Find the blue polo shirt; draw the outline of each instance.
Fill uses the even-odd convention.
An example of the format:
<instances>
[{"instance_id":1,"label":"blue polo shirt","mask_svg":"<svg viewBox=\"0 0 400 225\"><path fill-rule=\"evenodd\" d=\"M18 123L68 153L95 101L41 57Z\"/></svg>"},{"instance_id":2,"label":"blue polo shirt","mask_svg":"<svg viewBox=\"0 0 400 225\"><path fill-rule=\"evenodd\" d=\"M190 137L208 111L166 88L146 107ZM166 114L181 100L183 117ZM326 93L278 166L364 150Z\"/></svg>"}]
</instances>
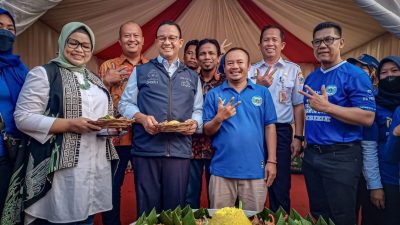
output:
<instances>
[{"instance_id":1,"label":"blue polo shirt","mask_svg":"<svg viewBox=\"0 0 400 225\"><path fill-rule=\"evenodd\" d=\"M395 141L398 141L399 137L393 137L393 130L396 125L400 124L400 106L395 113L379 105L377 105L376 109L376 113L374 123L371 127L365 129L364 134L364 140L377 142L378 146L379 170L381 178L381 182L386 184L399 185L400 179L400 162L393 162L392 157L388 157L389 153L397 148L397 151L399 151L400 146L393 145Z\"/></svg>"},{"instance_id":2,"label":"blue polo shirt","mask_svg":"<svg viewBox=\"0 0 400 225\"><path fill-rule=\"evenodd\" d=\"M319 68L312 72L306 79L304 84L309 86L320 95L321 93L321 86L325 85L328 96L328 101L334 104L345 107L358 107L364 110L375 112L375 102L372 84L366 73L359 68L345 61L337 65L326 70ZM342 122L325 113L316 111L311 108L308 102L308 98L304 96L304 102L306 115L305 126L305 134L307 143L314 144L327 145L337 143L345 143L362 140L362 126L352 125Z\"/></svg>"},{"instance_id":3,"label":"blue polo shirt","mask_svg":"<svg viewBox=\"0 0 400 225\"><path fill-rule=\"evenodd\" d=\"M218 98L221 98L225 104L233 97L235 98L232 104L242 101L236 108L236 115L223 122L219 130L214 136L212 145L215 150L215 154L212 159L210 167L211 174L218 176L229 178L244 179L260 179L264 178L265 155L265 134L264 130L265 126L276 122L277 118L272 98L270 93L266 87L254 84L248 78L246 87L239 93L234 89L230 87L227 80L221 85L209 91L206 97L203 115L204 124L210 121L216 116L218 109Z\"/></svg>"},{"instance_id":4,"label":"blue polo shirt","mask_svg":"<svg viewBox=\"0 0 400 225\"><path fill-rule=\"evenodd\" d=\"M395 162L400 163L400 138L399 136L395 136L393 135L393 131L396 126L400 125L400 106L398 106L393 114L392 119L391 125L389 129L389 134L387 143L386 150L383 154L383 158L386 159L391 162ZM399 173L400 175L400 170Z\"/></svg>"}]
</instances>

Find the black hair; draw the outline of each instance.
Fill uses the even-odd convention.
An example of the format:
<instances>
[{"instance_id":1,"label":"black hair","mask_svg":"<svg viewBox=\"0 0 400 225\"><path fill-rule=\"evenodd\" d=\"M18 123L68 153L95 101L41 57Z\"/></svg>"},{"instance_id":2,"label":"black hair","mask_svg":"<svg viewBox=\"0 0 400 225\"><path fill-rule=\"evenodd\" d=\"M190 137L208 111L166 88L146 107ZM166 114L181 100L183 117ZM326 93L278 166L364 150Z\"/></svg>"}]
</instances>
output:
<instances>
[{"instance_id":1,"label":"black hair","mask_svg":"<svg viewBox=\"0 0 400 225\"><path fill-rule=\"evenodd\" d=\"M161 23L160 24L157 29L157 33L158 31L159 30L161 26L168 25L174 26L178 29L179 33L179 38L182 38L182 34L180 26L175 22L171 20L166 20Z\"/></svg>"},{"instance_id":2,"label":"black hair","mask_svg":"<svg viewBox=\"0 0 400 225\"><path fill-rule=\"evenodd\" d=\"M197 52L197 47L199 43L199 40L195 39L188 41L185 46L184 49L184 53L186 52L190 45L191 46L193 45L196 46L196 50Z\"/></svg>"},{"instance_id":3,"label":"black hair","mask_svg":"<svg viewBox=\"0 0 400 225\"><path fill-rule=\"evenodd\" d=\"M267 25L263 27L260 35L260 42L261 44L264 32L268 30L269 29L278 29L280 33L280 37L282 42L284 41L285 36L283 28L281 26L274 24L269 24L271 25Z\"/></svg>"},{"instance_id":4,"label":"black hair","mask_svg":"<svg viewBox=\"0 0 400 225\"><path fill-rule=\"evenodd\" d=\"M198 59L200 47L208 43L212 44L216 47L217 51L217 55L219 56L221 55L221 51L220 46L217 40L215 39L211 39L205 38L207 39L202 39L198 44L196 50L196 56Z\"/></svg>"},{"instance_id":5,"label":"black hair","mask_svg":"<svg viewBox=\"0 0 400 225\"><path fill-rule=\"evenodd\" d=\"M243 48L239 47L234 47L230 49L225 53L224 57L225 55L224 60L224 64L226 64L226 57L229 53L235 51L239 51L237 50L244 52L247 56L248 60L248 64L250 64L250 56L248 51Z\"/></svg>"},{"instance_id":6,"label":"black hair","mask_svg":"<svg viewBox=\"0 0 400 225\"><path fill-rule=\"evenodd\" d=\"M314 28L313 33L313 38L315 35L315 33L321 30L329 28L334 28L334 29L336 33L339 37L342 37L342 29L340 25L336 23L327 21L329 22L323 22L319 24Z\"/></svg>"}]
</instances>

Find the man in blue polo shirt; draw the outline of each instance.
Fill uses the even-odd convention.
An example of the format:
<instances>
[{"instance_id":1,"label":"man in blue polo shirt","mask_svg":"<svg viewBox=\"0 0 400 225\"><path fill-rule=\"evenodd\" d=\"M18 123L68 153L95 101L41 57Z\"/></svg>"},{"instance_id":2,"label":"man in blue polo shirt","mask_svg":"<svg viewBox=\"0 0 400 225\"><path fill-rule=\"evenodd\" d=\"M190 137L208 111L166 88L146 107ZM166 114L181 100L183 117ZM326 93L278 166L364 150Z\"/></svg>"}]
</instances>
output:
<instances>
[{"instance_id":1,"label":"man in blue polo shirt","mask_svg":"<svg viewBox=\"0 0 400 225\"><path fill-rule=\"evenodd\" d=\"M205 103L203 115L204 123L204 134L214 137L212 145L216 152L212 159L210 169L211 175L209 187L210 203L211 208L220 208L234 205L238 197L243 203L244 209L258 211L263 209L268 187L271 185L276 175L276 134L275 123L277 119L273 101L267 88L252 83L247 77L250 61L248 52L241 48L232 48L225 55L225 72L227 80L221 85L208 92ZM265 157L265 142L268 149L267 157Z\"/></svg>"},{"instance_id":2,"label":"man in blue polo shirt","mask_svg":"<svg viewBox=\"0 0 400 225\"><path fill-rule=\"evenodd\" d=\"M305 134L307 144L303 164L303 171L309 196L311 213L316 217L332 218L336 225L353 225L357 223L355 215L357 185L361 173L362 163L362 154L360 141L362 140L362 126L369 126L373 123L375 112L375 105L372 85L367 75L359 68L341 59L340 52L344 45L340 25L330 22L324 22L314 27L312 44L316 59L321 63L321 67L312 72L306 79L303 91L299 91L305 96L304 101L306 115Z\"/></svg>"}]
</instances>

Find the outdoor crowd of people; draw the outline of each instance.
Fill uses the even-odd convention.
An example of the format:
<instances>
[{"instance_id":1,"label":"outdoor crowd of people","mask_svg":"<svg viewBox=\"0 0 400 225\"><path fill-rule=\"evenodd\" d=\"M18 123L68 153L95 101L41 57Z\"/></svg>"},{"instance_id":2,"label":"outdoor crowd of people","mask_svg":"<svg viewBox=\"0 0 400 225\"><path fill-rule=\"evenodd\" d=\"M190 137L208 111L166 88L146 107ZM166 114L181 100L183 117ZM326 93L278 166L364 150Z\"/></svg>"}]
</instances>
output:
<instances>
[{"instance_id":1,"label":"outdoor crowd of people","mask_svg":"<svg viewBox=\"0 0 400 225\"><path fill-rule=\"evenodd\" d=\"M400 56L388 56L380 61L367 54L345 60L340 56L344 43L341 26L332 22L324 22L315 26L311 42L315 57L321 65L305 78L299 66L283 58L282 51L286 47L284 30L276 25L266 25L261 31L258 45L263 59L253 65L246 49L235 46L226 51L227 45L211 38L187 41L182 62L177 55L185 43L180 26L172 21L164 21L158 27L156 37L158 57L148 60L142 54L144 39L141 28L137 23L130 21L120 25L118 40L123 52L120 57L104 61L97 75L86 68L95 48L95 36L90 27L78 21L64 25L58 41L59 55L48 63L29 70L12 51L16 35L15 21L8 11L0 9L0 149L0 213L2 225L21 224L47 225L52 224L93 224L94 215L102 213L103 225L120 224L121 189L128 164L133 166L138 216L155 208L158 212L189 204L193 208L199 208L203 174L206 178L210 208L233 206L240 199L245 210L262 211L267 198L273 212L280 207L290 212L291 166L292 157L303 155L303 169L312 216L330 218L338 225L356 225L360 214L362 224L393 225L400 223L396 214L400 209ZM102 128L91 123L104 115L131 118L136 120L124 135L114 137L100 136ZM192 126L182 132L160 132L156 124L172 120L191 122Z\"/></svg>"}]
</instances>

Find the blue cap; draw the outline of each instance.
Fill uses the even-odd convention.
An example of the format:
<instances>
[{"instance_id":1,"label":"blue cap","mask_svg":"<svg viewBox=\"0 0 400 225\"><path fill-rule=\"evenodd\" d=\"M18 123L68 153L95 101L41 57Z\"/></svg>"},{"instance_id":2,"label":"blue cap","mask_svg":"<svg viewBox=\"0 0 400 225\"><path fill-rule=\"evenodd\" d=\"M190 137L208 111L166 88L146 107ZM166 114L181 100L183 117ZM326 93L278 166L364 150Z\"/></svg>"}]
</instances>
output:
<instances>
[{"instance_id":1,"label":"blue cap","mask_svg":"<svg viewBox=\"0 0 400 225\"><path fill-rule=\"evenodd\" d=\"M359 57L355 58L348 58L347 61L352 64L360 63L361 64L370 67L374 68L376 70L378 69L379 61L374 57L370 55L366 54L361 54Z\"/></svg>"}]
</instances>

